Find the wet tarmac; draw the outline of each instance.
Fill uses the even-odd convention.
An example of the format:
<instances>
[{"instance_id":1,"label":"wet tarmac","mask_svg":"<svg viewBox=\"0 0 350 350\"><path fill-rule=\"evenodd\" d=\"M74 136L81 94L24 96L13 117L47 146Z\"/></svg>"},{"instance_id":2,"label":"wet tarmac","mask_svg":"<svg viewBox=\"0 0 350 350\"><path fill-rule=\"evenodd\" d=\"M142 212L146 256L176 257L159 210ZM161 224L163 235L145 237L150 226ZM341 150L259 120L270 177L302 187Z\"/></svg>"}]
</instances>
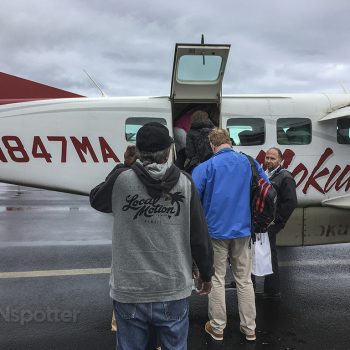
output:
<instances>
[{"instance_id":1,"label":"wet tarmac","mask_svg":"<svg viewBox=\"0 0 350 350\"><path fill-rule=\"evenodd\" d=\"M108 275L111 253L110 245L111 239L110 235L112 222L110 215L98 213L90 208L86 197L0 184L0 349L115 349L114 335L110 330L111 311L112 307L108 289ZM227 290L228 323L222 344L214 342L204 333L203 326L207 319L207 299L193 295L190 299L190 327L188 341L188 350L215 349L305 349L346 350L350 348L350 244L334 245L308 247L280 248L282 298L281 302L257 301L257 341L251 344L246 342L239 333L239 320L235 290ZM257 289L262 287L260 278ZM228 281L232 278L229 273Z\"/></svg>"}]
</instances>

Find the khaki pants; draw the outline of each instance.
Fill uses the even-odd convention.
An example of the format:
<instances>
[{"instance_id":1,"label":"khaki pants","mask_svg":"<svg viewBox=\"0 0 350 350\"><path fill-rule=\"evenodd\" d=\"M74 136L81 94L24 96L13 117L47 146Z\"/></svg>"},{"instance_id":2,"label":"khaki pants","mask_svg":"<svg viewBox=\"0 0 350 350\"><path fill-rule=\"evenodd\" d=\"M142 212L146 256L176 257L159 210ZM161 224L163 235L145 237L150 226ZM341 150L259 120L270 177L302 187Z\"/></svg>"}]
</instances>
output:
<instances>
[{"instance_id":1,"label":"khaki pants","mask_svg":"<svg viewBox=\"0 0 350 350\"><path fill-rule=\"evenodd\" d=\"M255 334L256 325L255 320L256 316L254 288L251 279L251 270L252 266L251 251L248 246L250 237L234 239L226 240L212 240L214 255L214 260L215 274L212 279L212 289L209 295L209 302L208 313L211 325L213 329L221 333L226 326L227 322L225 292L225 280L227 260L228 255L231 260L232 270L236 284L241 329L246 334Z\"/></svg>"}]
</instances>

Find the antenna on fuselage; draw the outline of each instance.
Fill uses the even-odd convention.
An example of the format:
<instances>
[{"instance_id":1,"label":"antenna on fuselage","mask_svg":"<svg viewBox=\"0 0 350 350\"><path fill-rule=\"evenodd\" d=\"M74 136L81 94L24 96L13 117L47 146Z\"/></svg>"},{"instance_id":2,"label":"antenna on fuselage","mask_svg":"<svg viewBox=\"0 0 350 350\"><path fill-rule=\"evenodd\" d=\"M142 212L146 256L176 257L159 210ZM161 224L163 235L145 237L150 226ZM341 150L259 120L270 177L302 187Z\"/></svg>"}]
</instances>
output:
<instances>
[{"instance_id":1,"label":"antenna on fuselage","mask_svg":"<svg viewBox=\"0 0 350 350\"><path fill-rule=\"evenodd\" d=\"M201 45L204 45L204 34L202 34L201 37ZM203 59L203 65L205 65L205 58L204 51L202 55Z\"/></svg>"},{"instance_id":2,"label":"antenna on fuselage","mask_svg":"<svg viewBox=\"0 0 350 350\"><path fill-rule=\"evenodd\" d=\"M92 82L94 85L100 92L102 96L103 97L107 97L107 93L106 95L104 91L103 91L101 86L95 81L85 69L83 69L84 72Z\"/></svg>"},{"instance_id":3,"label":"antenna on fuselage","mask_svg":"<svg viewBox=\"0 0 350 350\"><path fill-rule=\"evenodd\" d=\"M348 92L342 83L339 83L342 88L344 93L347 94Z\"/></svg>"}]
</instances>

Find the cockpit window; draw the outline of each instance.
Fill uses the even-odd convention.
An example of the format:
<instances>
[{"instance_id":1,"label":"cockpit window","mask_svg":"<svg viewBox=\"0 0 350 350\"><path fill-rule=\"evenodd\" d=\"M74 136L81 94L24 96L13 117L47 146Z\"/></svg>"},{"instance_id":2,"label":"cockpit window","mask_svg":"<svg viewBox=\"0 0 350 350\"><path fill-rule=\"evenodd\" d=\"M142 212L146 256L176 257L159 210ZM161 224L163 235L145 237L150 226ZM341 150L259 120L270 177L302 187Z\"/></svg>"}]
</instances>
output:
<instances>
[{"instance_id":1,"label":"cockpit window","mask_svg":"<svg viewBox=\"0 0 350 350\"><path fill-rule=\"evenodd\" d=\"M177 74L177 80L182 82L199 81L216 81L219 79L219 75L222 62L222 56L196 55L185 55L180 57L178 65Z\"/></svg>"},{"instance_id":2,"label":"cockpit window","mask_svg":"<svg viewBox=\"0 0 350 350\"><path fill-rule=\"evenodd\" d=\"M339 118L337 121L337 142L340 144L350 144L350 117L346 117L344 118Z\"/></svg>"},{"instance_id":3,"label":"cockpit window","mask_svg":"<svg viewBox=\"0 0 350 350\"><path fill-rule=\"evenodd\" d=\"M281 118L277 120L277 140L278 144L283 145L303 145L311 143L311 120L307 118Z\"/></svg>"},{"instance_id":4,"label":"cockpit window","mask_svg":"<svg viewBox=\"0 0 350 350\"><path fill-rule=\"evenodd\" d=\"M232 118L227 120L227 129L229 133L233 145L240 146L246 146L259 145L264 144L265 140L265 123L263 118Z\"/></svg>"},{"instance_id":5,"label":"cockpit window","mask_svg":"<svg viewBox=\"0 0 350 350\"><path fill-rule=\"evenodd\" d=\"M167 124L166 119L161 118L139 117L131 117L133 118L128 118L125 123L125 135L126 141L132 143L136 144L136 135L139 129L145 124L151 122L157 122L162 124L166 126Z\"/></svg>"}]
</instances>

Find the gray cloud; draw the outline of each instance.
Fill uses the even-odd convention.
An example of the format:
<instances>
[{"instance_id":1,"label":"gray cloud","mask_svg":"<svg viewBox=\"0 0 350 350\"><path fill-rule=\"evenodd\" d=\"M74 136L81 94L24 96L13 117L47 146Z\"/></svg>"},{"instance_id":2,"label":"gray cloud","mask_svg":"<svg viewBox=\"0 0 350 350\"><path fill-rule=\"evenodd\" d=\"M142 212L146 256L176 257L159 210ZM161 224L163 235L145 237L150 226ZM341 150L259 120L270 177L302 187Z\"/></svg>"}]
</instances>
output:
<instances>
[{"instance_id":1,"label":"gray cloud","mask_svg":"<svg viewBox=\"0 0 350 350\"><path fill-rule=\"evenodd\" d=\"M81 0L42 1L36 0L3 0L0 12L0 45L2 53L0 62L2 71L89 96L95 96L99 94L82 72L84 68L100 83L109 95L169 95L175 42L199 42L201 33L205 33L206 43L231 43L231 51L225 74L223 89L224 93L323 92L341 92L341 83L350 91L350 47L348 43L350 3L346 0L321 1L317 0L265 0L224 0L213 2L179 0L175 2L154 1L94 0L85 1Z\"/></svg>"}]
</instances>

